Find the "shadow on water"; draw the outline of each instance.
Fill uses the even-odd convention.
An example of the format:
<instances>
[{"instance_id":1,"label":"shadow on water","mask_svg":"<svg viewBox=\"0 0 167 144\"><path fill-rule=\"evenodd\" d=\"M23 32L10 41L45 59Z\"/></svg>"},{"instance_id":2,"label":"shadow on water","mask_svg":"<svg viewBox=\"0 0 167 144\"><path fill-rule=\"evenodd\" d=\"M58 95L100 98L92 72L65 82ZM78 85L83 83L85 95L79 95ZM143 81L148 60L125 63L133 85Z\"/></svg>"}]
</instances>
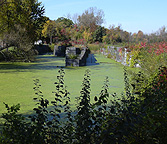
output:
<instances>
[{"instance_id":1,"label":"shadow on water","mask_svg":"<svg viewBox=\"0 0 167 144\"><path fill-rule=\"evenodd\" d=\"M63 57L57 57L50 55L38 55L35 62L28 63L18 62L5 62L0 63L0 70L15 70L17 72L21 70L23 71L26 70L32 71L33 70L48 70L64 68L65 69L76 69L71 67L66 67L65 64L65 58ZM96 63L97 61L94 55L95 54L90 54L88 58L87 59L86 66L90 66L99 65L99 63ZM0 72L3 73L3 71Z\"/></svg>"},{"instance_id":2,"label":"shadow on water","mask_svg":"<svg viewBox=\"0 0 167 144\"><path fill-rule=\"evenodd\" d=\"M53 69L58 68L58 69L66 67L65 66L65 59L61 57L57 57L51 56L40 55L39 57L38 55L35 62L28 63L20 62L8 62L0 63L0 70L16 70L14 71L23 70L49 70Z\"/></svg>"},{"instance_id":3,"label":"shadow on water","mask_svg":"<svg viewBox=\"0 0 167 144\"><path fill-rule=\"evenodd\" d=\"M99 65L99 63L97 63L97 59L96 59L94 54L89 54L89 55L86 61L86 66L90 66Z\"/></svg>"},{"instance_id":4,"label":"shadow on water","mask_svg":"<svg viewBox=\"0 0 167 144\"><path fill-rule=\"evenodd\" d=\"M40 55L36 57L36 62L40 63L47 62L56 61L54 60L59 61L63 61L66 59L63 57L49 56L50 55L44 56L46 55Z\"/></svg>"}]
</instances>

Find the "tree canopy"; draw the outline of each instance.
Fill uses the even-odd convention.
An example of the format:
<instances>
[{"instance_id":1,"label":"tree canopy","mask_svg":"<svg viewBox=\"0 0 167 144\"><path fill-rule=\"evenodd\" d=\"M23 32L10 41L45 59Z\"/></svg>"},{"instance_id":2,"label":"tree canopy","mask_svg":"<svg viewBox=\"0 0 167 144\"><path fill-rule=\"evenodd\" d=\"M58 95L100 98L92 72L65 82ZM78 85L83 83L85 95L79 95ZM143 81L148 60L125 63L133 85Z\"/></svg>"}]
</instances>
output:
<instances>
[{"instance_id":1,"label":"tree canopy","mask_svg":"<svg viewBox=\"0 0 167 144\"><path fill-rule=\"evenodd\" d=\"M74 24L72 20L71 20L67 18L61 17L57 19L56 22L57 23L61 23L65 25L67 27L69 27L73 25Z\"/></svg>"},{"instance_id":2,"label":"tree canopy","mask_svg":"<svg viewBox=\"0 0 167 144\"><path fill-rule=\"evenodd\" d=\"M79 24L81 27L81 25L85 27L85 28L89 28L92 30L90 31L94 31L96 28L96 27L101 25L104 21L104 12L100 9L95 8L97 7L93 8L95 7L90 7L89 9L85 10L85 12L81 15L78 17Z\"/></svg>"},{"instance_id":3,"label":"tree canopy","mask_svg":"<svg viewBox=\"0 0 167 144\"><path fill-rule=\"evenodd\" d=\"M42 33L45 38L48 37L50 38L50 43L52 43L52 36L55 35L56 31L56 22L51 20L50 20L46 21L46 22L43 27Z\"/></svg>"},{"instance_id":4,"label":"tree canopy","mask_svg":"<svg viewBox=\"0 0 167 144\"><path fill-rule=\"evenodd\" d=\"M0 34L1 36L5 34L15 30L15 26L16 28L18 25L26 29L28 36L32 41L33 42L39 38L40 37L44 22L45 19L43 15L45 11L45 10L41 3L36 0L5 0L0 2Z\"/></svg>"},{"instance_id":5,"label":"tree canopy","mask_svg":"<svg viewBox=\"0 0 167 144\"><path fill-rule=\"evenodd\" d=\"M6 52L2 51L0 51L3 55L4 60L9 61L9 60L13 60L30 61L31 57L35 54L32 48L33 48L34 42L40 38L42 33L43 25L47 19L44 15L45 10L40 1L39 3L38 0L1 0L0 3L0 38L3 44L3 45L2 49L6 49ZM8 51L11 46L15 49Z\"/></svg>"}]
</instances>

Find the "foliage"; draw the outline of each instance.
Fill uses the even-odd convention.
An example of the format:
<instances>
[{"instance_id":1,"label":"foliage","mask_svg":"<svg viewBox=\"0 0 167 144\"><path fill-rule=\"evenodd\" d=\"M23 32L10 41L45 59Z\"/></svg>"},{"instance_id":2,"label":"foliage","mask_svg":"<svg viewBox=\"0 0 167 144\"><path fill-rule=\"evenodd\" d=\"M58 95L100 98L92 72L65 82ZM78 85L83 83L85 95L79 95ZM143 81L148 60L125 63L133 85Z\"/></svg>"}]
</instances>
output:
<instances>
[{"instance_id":1,"label":"foliage","mask_svg":"<svg viewBox=\"0 0 167 144\"><path fill-rule=\"evenodd\" d=\"M77 59L78 57L78 55L70 54L69 53L69 57L68 55L69 59Z\"/></svg>"},{"instance_id":2,"label":"foliage","mask_svg":"<svg viewBox=\"0 0 167 144\"><path fill-rule=\"evenodd\" d=\"M93 40L94 42L99 41L97 42L102 42L102 39L105 34L106 36L105 29L105 28L100 26L98 27L97 28L94 32L93 35Z\"/></svg>"},{"instance_id":3,"label":"foliage","mask_svg":"<svg viewBox=\"0 0 167 144\"><path fill-rule=\"evenodd\" d=\"M148 72L152 73L161 66L164 65L165 67L166 63L166 57L167 49L166 42L155 43L147 44L146 42L142 42L138 44L132 44L128 46L128 51L129 49L127 56L126 62L132 67L136 66L134 65L138 63L139 63L142 69Z\"/></svg>"},{"instance_id":4,"label":"foliage","mask_svg":"<svg viewBox=\"0 0 167 144\"><path fill-rule=\"evenodd\" d=\"M72 44L70 43L71 37L71 27L66 27L65 23L64 25L63 22L59 22L61 23L56 23L56 27L55 25L56 29L56 32L54 40L55 38L55 42L61 42L63 46L64 45L65 46L66 45L67 46Z\"/></svg>"},{"instance_id":5,"label":"foliage","mask_svg":"<svg viewBox=\"0 0 167 144\"><path fill-rule=\"evenodd\" d=\"M4 49L0 51L0 61L7 61L5 62L9 61L14 62L20 61L18 62L30 62L34 61L35 57L35 56L37 53L34 49L27 51L22 50L18 49L15 47L10 47L9 46L8 51L5 49Z\"/></svg>"},{"instance_id":6,"label":"foliage","mask_svg":"<svg viewBox=\"0 0 167 144\"><path fill-rule=\"evenodd\" d=\"M37 106L34 110L35 114L30 116L29 121L25 121L25 117L17 113L20 107L19 105L9 107L6 103L5 105L8 111L1 116L5 119L1 137L1 143L40 143L42 144L47 143L86 143L90 144L95 143L125 143L129 144L134 143L166 143L166 116L167 112L166 97L166 85L163 80L166 80L166 68L160 68L160 75L155 79L150 87L146 87L146 91L139 95L145 98L140 99L131 93L130 86L126 69L124 70L125 92L120 100L115 93L110 95L108 92L108 78L104 81L104 85L98 97L94 96L94 103L90 103L90 70L86 71L82 85L81 96L76 98L78 102L75 113L70 110L70 96L64 84L64 78L65 74L63 69L59 70L59 74L55 83L55 99L51 102L53 106L51 110L47 109L49 101L44 98L40 88L39 80L35 80L35 85L34 89L37 97L33 98L37 102Z\"/></svg>"},{"instance_id":7,"label":"foliage","mask_svg":"<svg viewBox=\"0 0 167 144\"><path fill-rule=\"evenodd\" d=\"M83 80L82 87L83 87L80 93L81 93L81 96L77 98L78 103L77 108L77 115L75 116L76 126L76 132L75 132L77 143L81 143L79 142L85 143L89 143L91 141L92 127L93 123L92 122L92 117L91 115L92 111L91 106L92 108L90 101L90 72L91 71L87 70Z\"/></svg>"},{"instance_id":8,"label":"foliage","mask_svg":"<svg viewBox=\"0 0 167 144\"><path fill-rule=\"evenodd\" d=\"M155 43L149 44L143 43L136 45L130 46L131 52L129 52L130 57L131 55L131 60L129 59L130 66L134 66L132 65L134 62L140 64L141 70L139 73L133 73L132 72L131 83L133 87L133 92L137 94L142 93L146 91L146 89L151 88L154 81L158 79L157 77L159 76L159 68L167 66L166 63L166 51L166 42L163 42L159 43ZM165 81L164 83L166 83ZM127 59L128 61L128 58Z\"/></svg>"},{"instance_id":9,"label":"foliage","mask_svg":"<svg viewBox=\"0 0 167 144\"><path fill-rule=\"evenodd\" d=\"M92 32L89 32L89 29L88 31L84 31L83 33L83 37L87 44L92 42L93 40L92 36Z\"/></svg>"},{"instance_id":10,"label":"foliage","mask_svg":"<svg viewBox=\"0 0 167 144\"><path fill-rule=\"evenodd\" d=\"M86 43L85 39L79 39L75 41L71 41L71 42L74 47L76 47L80 48L85 47Z\"/></svg>"},{"instance_id":11,"label":"foliage","mask_svg":"<svg viewBox=\"0 0 167 144\"><path fill-rule=\"evenodd\" d=\"M44 8L41 4L41 3L35 0L29 0L31 1L23 0L5 0L0 6L0 37L4 44L3 50L4 49L6 48L7 53L3 53L1 50L1 54L3 55L4 59L1 60L14 60L12 61L23 59L23 61L30 61L31 54L32 55L34 55L32 48L33 49L34 42L40 38L43 25L46 19L43 15L44 13ZM15 48L15 51L11 53L12 52L8 52L8 48L12 46L16 47ZM7 56L10 55L11 57Z\"/></svg>"},{"instance_id":12,"label":"foliage","mask_svg":"<svg viewBox=\"0 0 167 144\"><path fill-rule=\"evenodd\" d=\"M140 51L138 50L132 50L131 52L127 54L126 63L131 67L135 67L136 64L138 64L140 59L139 58Z\"/></svg>"},{"instance_id":13,"label":"foliage","mask_svg":"<svg viewBox=\"0 0 167 144\"><path fill-rule=\"evenodd\" d=\"M8 46L12 46L13 48L14 49L10 50L10 47L7 47L7 48L0 51L0 52L2 55L2 61L31 61L35 58L32 57L35 55L35 51L33 49L33 45L29 37L27 37L27 31L23 28L19 26L18 26L14 28L16 29L4 34L3 37L3 41L8 44Z\"/></svg>"},{"instance_id":14,"label":"foliage","mask_svg":"<svg viewBox=\"0 0 167 144\"><path fill-rule=\"evenodd\" d=\"M104 20L104 14L102 10L98 10L97 8L90 8L86 10L80 15L75 15L75 19L79 20L78 21L78 22L74 24L71 19L61 17L56 20L56 25L55 23L56 30L53 35L53 42L55 43L59 41L67 41L72 43L81 39L85 39L86 45L89 44L97 42L97 41L101 43L102 42L106 44L110 44L115 45L120 44L124 45L124 44L128 45L130 43L137 44L142 42L146 42L150 43L155 41L158 42L162 41L161 42L166 40L166 34L165 27L160 28L156 33L153 33L149 35L145 34L140 30L139 29L138 33L134 33L132 34L128 32L123 30L120 25L116 26L113 25L108 28L105 28L101 26Z\"/></svg>"},{"instance_id":15,"label":"foliage","mask_svg":"<svg viewBox=\"0 0 167 144\"><path fill-rule=\"evenodd\" d=\"M87 45L91 52L99 52L99 51L101 47L106 47L101 43L96 42L96 43L89 44Z\"/></svg>"},{"instance_id":16,"label":"foliage","mask_svg":"<svg viewBox=\"0 0 167 144\"><path fill-rule=\"evenodd\" d=\"M28 129L25 127L27 127L27 123L24 122L25 119L26 118L21 115L20 115L16 113L20 110L20 106L19 104L11 106L10 108L7 103L6 105L5 103L5 106L8 112L6 114L2 114L2 117L7 120L5 121L2 134L4 136L1 139L1 143L7 144L8 143L22 143L26 142L26 131L24 130Z\"/></svg>"},{"instance_id":17,"label":"foliage","mask_svg":"<svg viewBox=\"0 0 167 144\"><path fill-rule=\"evenodd\" d=\"M118 43L127 42L129 42L129 34L127 32L122 30L120 26L117 27L113 26L108 29L106 29L106 35L103 35L103 42L107 44L111 44L114 45Z\"/></svg>"},{"instance_id":18,"label":"foliage","mask_svg":"<svg viewBox=\"0 0 167 144\"><path fill-rule=\"evenodd\" d=\"M95 43L96 41L105 43L106 44L110 44L115 45L119 44L124 45L124 44L129 45L129 43L137 44L143 42L151 43L158 42L162 42L167 40L167 38L166 27L164 26L154 33L149 34L145 34L140 30L136 33L131 33L126 31L121 28L121 25L116 26L112 24L109 28L105 28L100 25L104 22L104 14L103 10L98 9L94 7L90 7L81 14L82 15L75 14L72 22L70 15L67 16L70 18L59 17L56 21L56 27L58 27L56 31L53 35L53 42L62 41L78 41L79 39L83 39L87 42L85 43L88 44ZM62 32L64 33L62 35L61 31Z\"/></svg>"},{"instance_id":19,"label":"foliage","mask_svg":"<svg viewBox=\"0 0 167 144\"><path fill-rule=\"evenodd\" d=\"M84 27L86 29L90 28L90 32L93 32L96 28L96 27L101 25L103 23L104 19L104 12L102 10L98 10L95 6L95 8L91 7L89 9L85 10L85 11L82 15L78 17L79 25Z\"/></svg>"},{"instance_id":20,"label":"foliage","mask_svg":"<svg viewBox=\"0 0 167 144\"><path fill-rule=\"evenodd\" d=\"M56 45L52 43L52 44L49 45L49 46L52 52L53 50L54 52L54 46Z\"/></svg>"},{"instance_id":21,"label":"foliage","mask_svg":"<svg viewBox=\"0 0 167 144\"><path fill-rule=\"evenodd\" d=\"M72 20L62 17L59 18L54 22L59 23L63 23L66 27L70 27L74 24Z\"/></svg>"},{"instance_id":22,"label":"foliage","mask_svg":"<svg viewBox=\"0 0 167 144\"><path fill-rule=\"evenodd\" d=\"M157 84L155 89L158 89L158 86L161 85L161 89L163 88L164 91L166 91L166 83L167 85L166 76L167 78L166 68L165 66L161 66L160 68L159 66L159 69L155 71L151 74L145 73L142 71L137 72L139 73L130 72L131 74L131 82L130 82L133 88L133 92L136 94L140 94L145 93L145 92L148 88L153 89L154 89L155 86L152 85L156 82Z\"/></svg>"},{"instance_id":23,"label":"foliage","mask_svg":"<svg viewBox=\"0 0 167 144\"><path fill-rule=\"evenodd\" d=\"M42 34L45 38L48 37L50 38L50 42L52 45L52 42L53 36L56 30L55 31L56 27L55 26L56 22L54 21L49 20L47 21L46 22L43 27Z\"/></svg>"},{"instance_id":24,"label":"foliage","mask_svg":"<svg viewBox=\"0 0 167 144\"><path fill-rule=\"evenodd\" d=\"M28 34L26 30L19 25L18 24L15 28L15 30L12 30L9 32L4 33L3 40L6 43L10 46L14 46L15 48L20 50L23 51L27 51L31 50L33 46L31 42L30 37L27 36Z\"/></svg>"},{"instance_id":25,"label":"foliage","mask_svg":"<svg viewBox=\"0 0 167 144\"><path fill-rule=\"evenodd\" d=\"M76 41L83 38L82 34L84 31L83 32L83 27L81 26L80 28L79 26L75 24L74 26L70 28L70 33L71 41ZM86 40L86 39L85 38L85 40Z\"/></svg>"},{"instance_id":26,"label":"foliage","mask_svg":"<svg viewBox=\"0 0 167 144\"><path fill-rule=\"evenodd\" d=\"M34 42L40 37L43 24L44 24L44 20L45 20L43 16L44 12L44 8L41 4L41 3L36 1L36 0L25 1L21 0L8 0L4 2L3 5L0 5L1 9L0 10L0 28L1 32L0 35L3 35L5 31L6 33L10 32L11 30L15 30L15 28L18 24L19 25L27 31L27 36Z\"/></svg>"}]
</instances>

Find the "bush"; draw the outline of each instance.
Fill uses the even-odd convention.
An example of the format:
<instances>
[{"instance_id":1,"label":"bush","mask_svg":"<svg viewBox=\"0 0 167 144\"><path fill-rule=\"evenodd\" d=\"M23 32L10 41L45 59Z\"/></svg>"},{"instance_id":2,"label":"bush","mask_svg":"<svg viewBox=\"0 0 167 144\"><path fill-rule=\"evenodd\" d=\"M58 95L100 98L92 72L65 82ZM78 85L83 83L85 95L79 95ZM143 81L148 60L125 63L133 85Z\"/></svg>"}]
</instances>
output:
<instances>
[{"instance_id":1,"label":"bush","mask_svg":"<svg viewBox=\"0 0 167 144\"><path fill-rule=\"evenodd\" d=\"M96 43L92 44L88 44L88 48L89 48L91 52L96 53L100 51L100 48L104 48L106 46L104 44L100 43Z\"/></svg>"},{"instance_id":2,"label":"bush","mask_svg":"<svg viewBox=\"0 0 167 144\"><path fill-rule=\"evenodd\" d=\"M29 62L34 60L35 58L36 53L37 53L34 49L30 49L26 51L22 49L20 49L16 47L10 47L6 48L0 51L0 61L10 61L14 62L16 61Z\"/></svg>"},{"instance_id":3,"label":"bush","mask_svg":"<svg viewBox=\"0 0 167 144\"><path fill-rule=\"evenodd\" d=\"M79 144L110 143L126 143L124 144L141 143L166 143L167 123L167 110L166 91L164 91L164 82L158 83L161 81L161 77L152 83L152 87L147 88L141 95L145 99L141 99L131 93L130 86L126 70L124 71L125 89L125 94L122 94L122 98L120 100L115 93L111 95L108 92L108 84L109 82L107 76L104 82L104 85L98 97L94 96L94 103L90 103L90 94L91 90L90 85L90 70L86 71L82 85L81 95L77 99L77 106L75 111L72 111L70 107L70 97L65 85L64 84L64 78L65 72L61 69L55 83L55 99L51 103L54 108L48 111L49 101L45 99L40 89L39 80L35 80L35 86L34 88L36 96L34 99L37 103L37 107L33 109L35 114L29 117L29 121L26 121L24 116L20 115L17 113L21 106L18 105L10 107L6 104L5 105L8 111L1 116L5 121L2 132L1 139L1 143L23 143L27 144L34 143L49 144L70 143ZM164 69L160 69L162 73L165 72Z\"/></svg>"},{"instance_id":4,"label":"bush","mask_svg":"<svg viewBox=\"0 0 167 144\"><path fill-rule=\"evenodd\" d=\"M6 57L4 53L1 51L0 52L0 61L4 61Z\"/></svg>"},{"instance_id":5,"label":"bush","mask_svg":"<svg viewBox=\"0 0 167 144\"><path fill-rule=\"evenodd\" d=\"M56 45L52 43L52 44L49 45L49 46L52 52L53 50L54 52L54 46Z\"/></svg>"}]
</instances>

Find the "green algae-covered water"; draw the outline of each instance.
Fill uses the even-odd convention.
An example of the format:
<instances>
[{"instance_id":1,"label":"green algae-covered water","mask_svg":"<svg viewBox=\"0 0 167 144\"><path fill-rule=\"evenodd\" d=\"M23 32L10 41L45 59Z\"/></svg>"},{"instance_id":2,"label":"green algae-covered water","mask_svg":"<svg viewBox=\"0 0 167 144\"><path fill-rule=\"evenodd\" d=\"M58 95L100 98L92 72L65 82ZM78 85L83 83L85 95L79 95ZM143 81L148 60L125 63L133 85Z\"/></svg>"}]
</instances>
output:
<instances>
[{"instance_id":1,"label":"green algae-covered water","mask_svg":"<svg viewBox=\"0 0 167 144\"><path fill-rule=\"evenodd\" d=\"M58 70L63 67L65 71L65 84L67 87L67 89L70 93L71 101L74 107L75 105L75 97L80 96L80 91L82 88L81 86L85 72L88 68L91 72L91 98L93 99L94 96L99 94L102 88L104 81L107 75L109 78L109 90L111 94L115 92L119 94L124 91L123 70L123 66L119 63L118 63L113 60L106 58L102 55L95 55L96 60L97 60L95 64L89 64L89 66L81 67L65 67L65 59L63 58L55 57L51 55L42 55L38 56L36 62L28 63L23 63L19 62L15 63L11 63L1 62L0 65L0 113L5 112L5 107L3 103L4 102L10 105L21 103L21 112L26 114L31 113L35 105L33 98L35 95L33 90L34 84L33 80L38 79L40 80L40 84L42 85L41 90L45 98L51 100L54 98L54 94L51 93L56 89L54 83L58 74Z\"/></svg>"}]
</instances>

